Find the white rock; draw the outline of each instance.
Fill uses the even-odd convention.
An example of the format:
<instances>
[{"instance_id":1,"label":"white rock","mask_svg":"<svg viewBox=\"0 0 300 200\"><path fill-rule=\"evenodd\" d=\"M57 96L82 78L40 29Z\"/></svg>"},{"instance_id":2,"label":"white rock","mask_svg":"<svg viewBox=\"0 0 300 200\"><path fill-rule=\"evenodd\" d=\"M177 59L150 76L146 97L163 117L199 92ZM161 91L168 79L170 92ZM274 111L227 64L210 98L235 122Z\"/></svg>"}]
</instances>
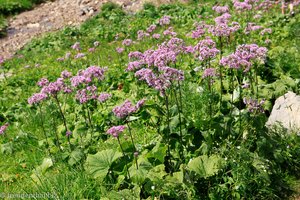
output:
<instances>
[{"instance_id":1,"label":"white rock","mask_svg":"<svg viewBox=\"0 0 300 200\"><path fill-rule=\"evenodd\" d=\"M38 23L30 23L32 24L27 24L27 27L30 28L39 28L40 26L40 24Z\"/></svg>"},{"instance_id":2,"label":"white rock","mask_svg":"<svg viewBox=\"0 0 300 200\"><path fill-rule=\"evenodd\" d=\"M285 128L291 131L292 130L300 130L300 96L299 96L294 93L289 91L289 92L280 97L276 100L270 116L266 124L269 127L278 124L282 125Z\"/></svg>"}]
</instances>

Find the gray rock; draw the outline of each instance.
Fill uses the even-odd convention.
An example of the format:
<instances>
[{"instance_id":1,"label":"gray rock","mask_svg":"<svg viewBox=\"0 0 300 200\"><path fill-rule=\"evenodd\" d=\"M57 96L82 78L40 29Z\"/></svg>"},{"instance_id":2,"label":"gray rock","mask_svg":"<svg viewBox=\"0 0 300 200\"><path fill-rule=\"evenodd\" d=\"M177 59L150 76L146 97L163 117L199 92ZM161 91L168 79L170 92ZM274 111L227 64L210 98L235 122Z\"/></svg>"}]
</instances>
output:
<instances>
[{"instance_id":1,"label":"gray rock","mask_svg":"<svg viewBox=\"0 0 300 200\"><path fill-rule=\"evenodd\" d=\"M299 96L294 93L289 91L289 92L280 97L276 100L270 116L266 124L267 128L277 124L282 125L282 126L290 131L295 130L299 130L300 128L300 96Z\"/></svg>"}]
</instances>

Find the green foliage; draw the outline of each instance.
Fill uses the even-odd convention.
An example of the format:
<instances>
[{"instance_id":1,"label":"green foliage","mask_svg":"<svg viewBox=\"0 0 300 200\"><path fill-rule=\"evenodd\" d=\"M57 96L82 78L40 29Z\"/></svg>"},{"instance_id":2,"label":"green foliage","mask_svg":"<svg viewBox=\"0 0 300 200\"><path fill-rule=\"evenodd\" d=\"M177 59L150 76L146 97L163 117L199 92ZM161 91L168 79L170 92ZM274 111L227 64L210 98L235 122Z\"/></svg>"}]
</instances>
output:
<instances>
[{"instance_id":1,"label":"green foliage","mask_svg":"<svg viewBox=\"0 0 300 200\"><path fill-rule=\"evenodd\" d=\"M87 172L93 176L95 178L99 178L97 179L103 180L107 175L113 162L120 158L122 155L122 153L116 151L111 149L107 149L109 150L104 150L94 155L88 155L86 163L86 168Z\"/></svg>"},{"instance_id":2,"label":"green foliage","mask_svg":"<svg viewBox=\"0 0 300 200\"><path fill-rule=\"evenodd\" d=\"M231 13L233 19L241 23L244 29L248 17L256 23L266 27L272 27L274 33L267 36L256 34L245 34L242 30L224 43L223 56L233 53L237 45L245 43L256 43L261 46L268 46L269 51L266 63L256 62L247 73L242 70L223 69L223 89L219 77L203 78L203 70L208 67L219 68L219 57L205 63L195 59L194 55L180 54L175 63L171 62L167 65L184 71L184 82L172 82L172 87L164 92L164 96L157 91L138 81L133 72L124 71L129 63L128 53L134 51L144 52L149 49L156 49L158 45L171 38L162 34L168 27L159 25L159 19L165 15L171 16L171 25L179 38L184 39L185 45L195 45L201 38L195 40L187 35L195 28L194 24L202 20L209 24L213 24L213 17L218 15L211 10L213 1L208 1L205 5L183 4L164 5L158 8L146 3L143 10L136 14L127 14L117 5L110 3L104 5L99 15L87 21L79 28L69 27L30 42L14 58L3 63L0 70L13 75L0 81L0 126L8 121L11 125L0 139L1 146L0 151L3 161L0 165L0 191L12 193L23 191L30 194L37 192L53 193L58 199L234 199L285 199L292 195L292 186L300 173L299 134L289 134L283 129L269 130L264 126L276 98L290 90L298 92L300 75L297 33L299 17L279 16L275 10L266 14L262 13L262 18L257 20L252 17L253 12L246 17L239 13ZM105 103L93 101L81 105L74 97L75 93L67 94L61 93L54 95L39 105L28 105L27 98L40 90L35 84L43 77L52 82L56 80L65 69L74 74L92 65L107 66L104 80L93 82L100 92L109 92L113 97ZM112 112L113 108L128 99L134 103L143 98L147 100L140 110L123 119L116 118ZM265 114L255 109L252 113L243 101L244 97L267 99L263 107ZM137 31L146 29L151 25L157 25L155 32L162 35L157 41L150 36L141 41L137 39ZM126 129L117 139L107 134L107 130L114 125L125 125ZM122 46L122 41L129 38L135 41L131 46ZM76 42L80 42L81 50L75 50L70 47ZM82 59L73 59L78 52L86 54ZM124 53L115 52L117 47L124 47ZM211 36L217 42L217 48L221 47L219 38ZM244 83L251 83L249 88L240 88ZM265 39L270 39L272 44L264 44ZM70 80L66 79L65 85L70 85ZM68 130L72 132L70 136L65 136ZM95 41L99 41L99 46L94 46ZM66 59L66 53L70 53L70 57Z\"/></svg>"}]
</instances>

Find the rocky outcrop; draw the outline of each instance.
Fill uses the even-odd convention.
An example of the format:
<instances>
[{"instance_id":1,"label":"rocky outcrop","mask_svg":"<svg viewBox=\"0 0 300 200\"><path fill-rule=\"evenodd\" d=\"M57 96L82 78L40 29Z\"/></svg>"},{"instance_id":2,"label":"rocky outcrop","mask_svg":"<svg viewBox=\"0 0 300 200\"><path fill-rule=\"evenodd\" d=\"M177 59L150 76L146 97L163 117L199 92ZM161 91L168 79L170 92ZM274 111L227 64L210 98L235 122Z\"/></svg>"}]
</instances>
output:
<instances>
[{"instance_id":1,"label":"rocky outcrop","mask_svg":"<svg viewBox=\"0 0 300 200\"><path fill-rule=\"evenodd\" d=\"M300 130L300 96L299 96L292 92L288 92L276 100L274 105L270 116L266 124L269 127L278 124L291 131L292 130Z\"/></svg>"}]
</instances>

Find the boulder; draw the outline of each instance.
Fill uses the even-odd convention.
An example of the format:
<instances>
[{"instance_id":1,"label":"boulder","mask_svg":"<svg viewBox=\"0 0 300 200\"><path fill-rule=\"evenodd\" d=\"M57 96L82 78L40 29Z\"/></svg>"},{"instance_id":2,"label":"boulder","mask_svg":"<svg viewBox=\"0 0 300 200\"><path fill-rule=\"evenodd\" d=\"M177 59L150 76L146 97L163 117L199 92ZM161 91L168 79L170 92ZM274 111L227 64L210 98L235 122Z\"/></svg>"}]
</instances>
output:
<instances>
[{"instance_id":1,"label":"boulder","mask_svg":"<svg viewBox=\"0 0 300 200\"><path fill-rule=\"evenodd\" d=\"M295 130L300 130L300 96L299 96L294 93L289 91L289 92L280 97L275 101L275 105L274 105L270 116L266 124L267 128L277 124L282 126L290 131Z\"/></svg>"}]
</instances>

